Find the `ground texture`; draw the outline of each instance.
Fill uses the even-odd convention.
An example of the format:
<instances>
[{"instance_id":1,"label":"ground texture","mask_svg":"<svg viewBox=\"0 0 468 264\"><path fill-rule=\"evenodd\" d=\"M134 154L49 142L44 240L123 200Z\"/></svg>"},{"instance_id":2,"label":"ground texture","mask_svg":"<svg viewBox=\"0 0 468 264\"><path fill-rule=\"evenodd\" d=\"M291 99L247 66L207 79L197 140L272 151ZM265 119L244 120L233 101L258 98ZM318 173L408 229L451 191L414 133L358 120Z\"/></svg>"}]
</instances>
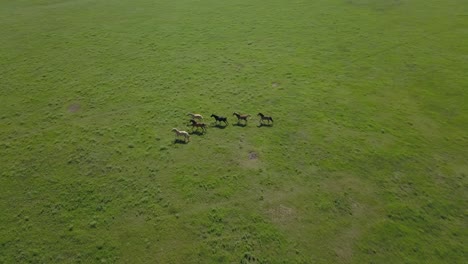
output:
<instances>
[{"instance_id":1,"label":"ground texture","mask_svg":"<svg viewBox=\"0 0 468 264\"><path fill-rule=\"evenodd\" d=\"M0 0L0 263L118 262L123 263L466 263L468 259L467 243L468 105L468 2L461 0L145 0ZM210 127L205 135L192 134L190 144L175 143L171 128L187 129L187 112L203 113L207 123L212 113L229 117L229 127ZM235 126L234 111L253 115L247 126ZM257 112L273 116L275 125L258 127Z\"/></svg>"}]
</instances>

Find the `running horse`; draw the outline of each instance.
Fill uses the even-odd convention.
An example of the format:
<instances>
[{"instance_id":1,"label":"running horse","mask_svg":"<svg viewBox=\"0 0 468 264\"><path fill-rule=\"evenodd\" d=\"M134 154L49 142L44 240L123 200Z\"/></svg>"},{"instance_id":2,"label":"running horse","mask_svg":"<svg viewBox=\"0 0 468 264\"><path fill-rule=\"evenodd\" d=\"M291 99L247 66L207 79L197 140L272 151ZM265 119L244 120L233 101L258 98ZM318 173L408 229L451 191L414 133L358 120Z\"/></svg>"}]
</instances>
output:
<instances>
[{"instance_id":1,"label":"running horse","mask_svg":"<svg viewBox=\"0 0 468 264\"><path fill-rule=\"evenodd\" d=\"M273 118L270 116L265 116L264 114L260 113L259 112L257 116L260 116L260 125L262 125L265 120L269 123L267 124L270 124L270 120L273 124Z\"/></svg>"},{"instance_id":2,"label":"running horse","mask_svg":"<svg viewBox=\"0 0 468 264\"><path fill-rule=\"evenodd\" d=\"M190 119L191 124L190 124L192 127L192 132L194 127L198 130L198 128L202 128L203 131L206 132L207 125L204 123L200 123L192 119L191 121Z\"/></svg>"},{"instance_id":3,"label":"running horse","mask_svg":"<svg viewBox=\"0 0 468 264\"><path fill-rule=\"evenodd\" d=\"M200 114L189 113L186 115L191 116L192 119L194 120L198 119L197 120L201 121L203 120L203 116Z\"/></svg>"},{"instance_id":4,"label":"running horse","mask_svg":"<svg viewBox=\"0 0 468 264\"><path fill-rule=\"evenodd\" d=\"M183 136L184 138L184 142L186 142L190 141L190 136L188 132L179 130L175 128L173 128L172 131L175 132L176 141L178 138L179 137Z\"/></svg>"},{"instance_id":5,"label":"running horse","mask_svg":"<svg viewBox=\"0 0 468 264\"><path fill-rule=\"evenodd\" d=\"M242 114L240 114L236 112L234 112L233 115L235 115L237 117L238 121L238 124L242 119L245 123L246 124L247 122L248 117L250 117L250 115Z\"/></svg>"},{"instance_id":6,"label":"running horse","mask_svg":"<svg viewBox=\"0 0 468 264\"><path fill-rule=\"evenodd\" d=\"M227 118L225 117L220 116L213 114L209 117L211 117L215 118L216 121L214 122L224 122L226 126L227 124L228 126Z\"/></svg>"}]
</instances>

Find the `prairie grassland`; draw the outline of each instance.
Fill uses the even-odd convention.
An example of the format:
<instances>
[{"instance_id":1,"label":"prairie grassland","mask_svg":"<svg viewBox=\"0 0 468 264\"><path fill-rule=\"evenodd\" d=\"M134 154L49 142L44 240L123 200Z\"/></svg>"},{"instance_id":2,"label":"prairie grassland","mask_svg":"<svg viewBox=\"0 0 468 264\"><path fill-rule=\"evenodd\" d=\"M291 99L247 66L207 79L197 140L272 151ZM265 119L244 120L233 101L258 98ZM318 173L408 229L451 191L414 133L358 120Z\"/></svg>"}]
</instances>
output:
<instances>
[{"instance_id":1,"label":"prairie grassland","mask_svg":"<svg viewBox=\"0 0 468 264\"><path fill-rule=\"evenodd\" d=\"M118 262L128 263L467 263L467 219L468 95L468 2L460 0L289 0L196 0L42 0L26 1L0 0L0 263ZM225 128L210 127L205 135L193 134L189 144L175 144L171 128L187 129L187 112L199 112L210 122L210 114L227 115L231 124ZM234 111L253 115L247 126L234 126ZM273 115L275 125L258 127L257 112Z\"/></svg>"}]
</instances>

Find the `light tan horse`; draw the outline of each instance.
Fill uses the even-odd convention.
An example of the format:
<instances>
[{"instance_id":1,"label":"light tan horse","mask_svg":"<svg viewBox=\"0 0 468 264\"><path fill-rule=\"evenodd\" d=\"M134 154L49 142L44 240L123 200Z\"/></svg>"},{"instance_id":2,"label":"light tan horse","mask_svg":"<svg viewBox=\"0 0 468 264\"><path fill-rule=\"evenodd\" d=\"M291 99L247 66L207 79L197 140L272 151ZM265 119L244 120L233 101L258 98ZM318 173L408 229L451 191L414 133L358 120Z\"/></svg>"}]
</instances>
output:
<instances>
[{"instance_id":1,"label":"light tan horse","mask_svg":"<svg viewBox=\"0 0 468 264\"><path fill-rule=\"evenodd\" d=\"M179 137L183 136L184 138L184 142L186 142L190 141L190 136L188 132L179 130L175 128L173 128L172 131L175 132L176 141L178 138Z\"/></svg>"},{"instance_id":2,"label":"light tan horse","mask_svg":"<svg viewBox=\"0 0 468 264\"><path fill-rule=\"evenodd\" d=\"M196 119L200 120L198 121L203 121L203 116L200 114L188 113L187 115L191 116L191 118L195 120Z\"/></svg>"}]
</instances>

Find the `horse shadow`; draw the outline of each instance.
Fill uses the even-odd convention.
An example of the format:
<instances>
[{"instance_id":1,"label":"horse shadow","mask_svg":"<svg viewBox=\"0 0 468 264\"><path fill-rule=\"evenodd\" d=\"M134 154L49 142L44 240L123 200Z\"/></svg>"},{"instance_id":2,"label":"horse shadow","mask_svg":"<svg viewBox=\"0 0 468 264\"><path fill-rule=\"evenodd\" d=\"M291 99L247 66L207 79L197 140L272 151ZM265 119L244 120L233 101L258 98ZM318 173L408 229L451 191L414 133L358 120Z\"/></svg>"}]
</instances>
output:
<instances>
[{"instance_id":1,"label":"horse shadow","mask_svg":"<svg viewBox=\"0 0 468 264\"><path fill-rule=\"evenodd\" d=\"M206 132L207 131L193 130L195 131L190 131L189 134L192 135L196 135L200 136L205 134Z\"/></svg>"},{"instance_id":2,"label":"horse shadow","mask_svg":"<svg viewBox=\"0 0 468 264\"><path fill-rule=\"evenodd\" d=\"M269 128L273 127L273 123L269 124L260 123L257 127L260 127L258 128L263 127L271 127Z\"/></svg>"},{"instance_id":3,"label":"horse shadow","mask_svg":"<svg viewBox=\"0 0 468 264\"><path fill-rule=\"evenodd\" d=\"M224 125L218 124L214 123L216 124L212 124L211 127L214 127L220 129L224 129L229 125Z\"/></svg>"},{"instance_id":4,"label":"horse shadow","mask_svg":"<svg viewBox=\"0 0 468 264\"><path fill-rule=\"evenodd\" d=\"M233 126L244 127L248 126L247 125L247 123L233 123Z\"/></svg>"},{"instance_id":5,"label":"horse shadow","mask_svg":"<svg viewBox=\"0 0 468 264\"><path fill-rule=\"evenodd\" d=\"M187 144L190 142L185 140L179 139L175 139L174 142L174 144Z\"/></svg>"}]
</instances>

